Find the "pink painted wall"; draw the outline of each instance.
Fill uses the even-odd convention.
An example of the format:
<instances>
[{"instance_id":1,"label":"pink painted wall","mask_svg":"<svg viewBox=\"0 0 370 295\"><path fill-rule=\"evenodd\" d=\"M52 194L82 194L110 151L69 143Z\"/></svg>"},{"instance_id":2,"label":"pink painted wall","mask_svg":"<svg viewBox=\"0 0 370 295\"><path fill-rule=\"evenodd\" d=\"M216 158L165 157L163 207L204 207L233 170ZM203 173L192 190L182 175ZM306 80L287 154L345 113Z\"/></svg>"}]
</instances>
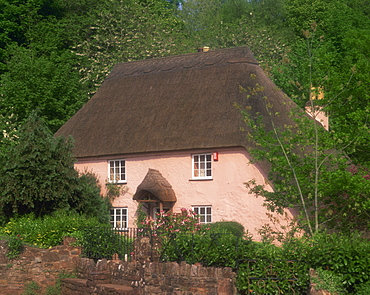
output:
<instances>
[{"instance_id":1,"label":"pink painted wall","mask_svg":"<svg viewBox=\"0 0 370 295\"><path fill-rule=\"evenodd\" d=\"M165 153L159 153L144 155L132 155L112 157L108 159L125 159L127 184L125 186L125 192L113 202L113 207L127 207L129 212L129 227L134 226L136 210L138 203L132 200L138 186L143 180L147 173L149 168L159 170L163 176L172 186L177 198L174 208L175 212L183 208L190 208L195 205L212 205L212 221L239 221L258 241L257 230L270 221L266 214L267 210L262 206L263 200L248 194L248 190L243 183L253 179L260 183L265 183L265 179L260 172L254 165L249 163L249 157L247 151L243 148L227 148L229 149L200 150ZM219 161L213 161L213 180L192 180L192 153L204 153L207 152L219 152ZM80 159L75 166L78 171L91 171L98 175L103 189L108 179L108 167L107 158L93 158L88 159Z\"/></svg>"}]
</instances>

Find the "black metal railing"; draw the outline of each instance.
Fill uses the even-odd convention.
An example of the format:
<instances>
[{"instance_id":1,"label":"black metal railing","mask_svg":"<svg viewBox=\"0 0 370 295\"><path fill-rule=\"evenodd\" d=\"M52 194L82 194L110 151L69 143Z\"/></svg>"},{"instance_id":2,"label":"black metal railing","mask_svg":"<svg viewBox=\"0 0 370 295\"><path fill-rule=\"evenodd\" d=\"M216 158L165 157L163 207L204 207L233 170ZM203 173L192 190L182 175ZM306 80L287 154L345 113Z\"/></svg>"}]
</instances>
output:
<instances>
[{"instance_id":1,"label":"black metal railing","mask_svg":"<svg viewBox=\"0 0 370 295\"><path fill-rule=\"evenodd\" d=\"M309 281L309 274L306 262L298 260L265 259L264 259L243 259L238 262L237 272L239 284L239 292L242 294L295 294L306 294Z\"/></svg>"},{"instance_id":2,"label":"black metal railing","mask_svg":"<svg viewBox=\"0 0 370 295\"><path fill-rule=\"evenodd\" d=\"M151 230L135 228L122 228L100 227L92 227L83 229L82 246L82 255L85 257L97 260L98 259L118 259L128 261L134 261L137 254L137 244L136 242L139 237L148 237L151 241L152 235Z\"/></svg>"}]
</instances>

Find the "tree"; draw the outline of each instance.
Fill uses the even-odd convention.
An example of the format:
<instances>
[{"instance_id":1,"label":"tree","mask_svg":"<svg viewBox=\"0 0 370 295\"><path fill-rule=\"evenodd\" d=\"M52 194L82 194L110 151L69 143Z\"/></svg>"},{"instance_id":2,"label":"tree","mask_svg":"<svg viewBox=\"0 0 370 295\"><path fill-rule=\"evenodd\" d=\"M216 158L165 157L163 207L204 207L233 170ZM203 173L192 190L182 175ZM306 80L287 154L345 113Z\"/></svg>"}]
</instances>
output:
<instances>
[{"instance_id":1,"label":"tree","mask_svg":"<svg viewBox=\"0 0 370 295\"><path fill-rule=\"evenodd\" d=\"M353 228L367 229L369 225L367 220L370 214L370 200L368 194L370 188L369 173L366 169L353 166L345 152L356 147L358 143L355 137L338 138L336 131L327 131L318 123L298 107L292 108L290 125L280 126L276 123L281 115L273 111L273 106L268 97L264 97L266 112L264 117L247 110L242 110L250 132L249 138L257 147L251 151L256 160L261 160L269 162L271 166L269 177L273 187L273 192L266 190L264 186L258 185L252 180L247 184L251 192L264 197L266 206L272 211L277 211L281 213L284 208L294 208L298 210L300 224L311 235L324 228L348 230ZM307 74L305 102L310 114L314 117L317 112L325 109L325 103L331 100L317 100L322 88L316 87L322 84L316 84L319 79L315 78L315 73L320 75L321 71L315 71L316 63L321 63L320 59L316 54L317 43L314 36L315 24L311 30L305 33L307 40ZM246 89L248 99L258 99L254 96L260 90L256 89Z\"/></svg>"},{"instance_id":2,"label":"tree","mask_svg":"<svg viewBox=\"0 0 370 295\"><path fill-rule=\"evenodd\" d=\"M280 114L273 112L273 107L268 98L264 97L268 118L263 118L259 115L253 114L253 110L242 112L250 132L249 138L256 146L251 152L255 161L267 161L270 165L269 178L273 191L269 191L262 185L258 185L252 180L247 183L251 193L264 197L266 207L273 212L283 213L283 209L293 208L297 210L299 224L307 233L311 235L323 229L334 229L349 230L354 228L367 230L370 213L370 202L368 194L370 187L369 172L352 166L342 149L335 149L341 147L330 132L325 131L321 126L297 107L290 115L293 124L278 127L276 123L279 119ZM253 94L252 90L247 90L248 95L253 99ZM266 130L266 126L270 126L269 131Z\"/></svg>"},{"instance_id":3,"label":"tree","mask_svg":"<svg viewBox=\"0 0 370 295\"><path fill-rule=\"evenodd\" d=\"M63 10L53 1L26 1L22 2L9 0L1 0L0 5L3 9L0 13L0 22L4 23L2 35L0 32L1 63L3 71L1 71L0 82L2 86L0 90L0 112L2 124L10 126L4 130L9 133L20 126L35 108L40 109L40 114L46 121L49 127L54 132L81 107L88 98L86 87L80 83L81 76L77 67L81 57L75 55L69 48L73 42L82 25L72 25L66 20L60 20ZM76 32L69 31L72 27Z\"/></svg>"},{"instance_id":4,"label":"tree","mask_svg":"<svg viewBox=\"0 0 370 295\"><path fill-rule=\"evenodd\" d=\"M61 52L56 56L56 52L51 56L43 55L39 55L37 51L33 49L28 49L18 46L13 48L12 57L8 64L8 71L1 76L0 82L2 85L0 92L2 98L0 102L1 110L1 114L4 120L12 125L19 126L25 121L32 111L38 108L41 116L45 119L50 129L54 132L82 106L87 99L87 96L78 81L80 77L78 72L74 67L76 60L75 56L65 51Z\"/></svg>"},{"instance_id":5,"label":"tree","mask_svg":"<svg viewBox=\"0 0 370 295\"><path fill-rule=\"evenodd\" d=\"M58 209L75 210L80 213L95 216L100 216L102 220L106 219L108 201L102 199L97 181L89 174L83 174L80 178L74 167L74 158L72 154L73 139L55 138L44 122L34 110L20 130L18 139L1 158L0 179L0 184L2 188L0 195L0 210L6 218L18 215L33 213L38 217L49 214Z\"/></svg>"},{"instance_id":6,"label":"tree","mask_svg":"<svg viewBox=\"0 0 370 295\"><path fill-rule=\"evenodd\" d=\"M72 155L72 144L71 140L65 140L61 138L56 139L45 125L45 122L37 116L36 112L33 112L19 132L19 139L16 145L10 148L7 154L3 155L0 180L2 188L1 195L1 207L3 212L8 216L15 214L24 214L32 212L39 216L49 213L59 208L69 208L69 200L77 184L77 174L73 167L74 163Z\"/></svg>"},{"instance_id":7,"label":"tree","mask_svg":"<svg viewBox=\"0 0 370 295\"><path fill-rule=\"evenodd\" d=\"M346 152L354 163L361 165L369 166L369 147L368 142L369 126L368 122L370 109L369 100L370 87L366 81L370 80L369 71L369 59L367 54L370 26L370 17L354 3L362 2L338 1L331 2L325 1L287 0L285 5L288 17L287 21L296 33L295 41L288 46L289 51L281 61L276 63L272 71L274 81L280 88L300 106L304 107L308 99L308 94L312 87L323 89L324 96L320 103L329 115L331 131L336 133L337 140L348 142L356 140L356 145L347 145ZM315 60L309 71L310 61L307 57L308 42L311 47L311 52ZM313 24L315 29L310 31Z\"/></svg>"},{"instance_id":8,"label":"tree","mask_svg":"<svg viewBox=\"0 0 370 295\"><path fill-rule=\"evenodd\" d=\"M93 94L115 63L166 56L171 54L182 53L188 48L188 42L184 33L183 24L173 13L173 11L165 0L149 0L145 1L122 0L118 1L106 1L101 4L100 9L92 12L94 21L90 26L87 38L74 47L74 51L77 55L85 57L89 62L79 65L80 72L84 75L82 82L90 84Z\"/></svg>"}]
</instances>

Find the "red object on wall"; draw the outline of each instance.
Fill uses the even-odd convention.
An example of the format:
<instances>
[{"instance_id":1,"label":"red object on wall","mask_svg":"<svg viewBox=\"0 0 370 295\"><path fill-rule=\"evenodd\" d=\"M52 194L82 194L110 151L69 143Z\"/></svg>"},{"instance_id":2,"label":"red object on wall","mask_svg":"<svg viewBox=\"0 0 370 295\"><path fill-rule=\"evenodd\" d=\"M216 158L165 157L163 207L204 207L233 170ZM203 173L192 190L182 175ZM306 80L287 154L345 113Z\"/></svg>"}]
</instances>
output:
<instances>
[{"instance_id":1,"label":"red object on wall","mask_svg":"<svg viewBox=\"0 0 370 295\"><path fill-rule=\"evenodd\" d=\"M218 161L218 152L213 152L213 159L214 161Z\"/></svg>"}]
</instances>

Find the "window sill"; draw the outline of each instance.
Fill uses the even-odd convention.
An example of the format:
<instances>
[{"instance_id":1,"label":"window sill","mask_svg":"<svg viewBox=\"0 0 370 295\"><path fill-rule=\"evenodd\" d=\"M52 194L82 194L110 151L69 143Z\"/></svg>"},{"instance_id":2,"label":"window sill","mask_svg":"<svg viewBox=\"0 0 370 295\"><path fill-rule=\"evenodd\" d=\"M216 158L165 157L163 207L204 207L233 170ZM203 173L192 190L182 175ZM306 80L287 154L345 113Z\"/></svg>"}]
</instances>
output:
<instances>
[{"instance_id":1,"label":"window sill","mask_svg":"<svg viewBox=\"0 0 370 295\"><path fill-rule=\"evenodd\" d=\"M122 185L127 184L127 181L123 181L125 182L107 182L106 185L111 185L109 184L114 185Z\"/></svg>"},{"instance_id":2,"label":"window sill","mask_svg":"<svg viewBox=\"0 0 370 295\"><path fill-rule=\"evenodd\" d=\"M214 179L212 178L193 178L189 179L189 181L211 181Z\"/></svg>"}]
</instances>

